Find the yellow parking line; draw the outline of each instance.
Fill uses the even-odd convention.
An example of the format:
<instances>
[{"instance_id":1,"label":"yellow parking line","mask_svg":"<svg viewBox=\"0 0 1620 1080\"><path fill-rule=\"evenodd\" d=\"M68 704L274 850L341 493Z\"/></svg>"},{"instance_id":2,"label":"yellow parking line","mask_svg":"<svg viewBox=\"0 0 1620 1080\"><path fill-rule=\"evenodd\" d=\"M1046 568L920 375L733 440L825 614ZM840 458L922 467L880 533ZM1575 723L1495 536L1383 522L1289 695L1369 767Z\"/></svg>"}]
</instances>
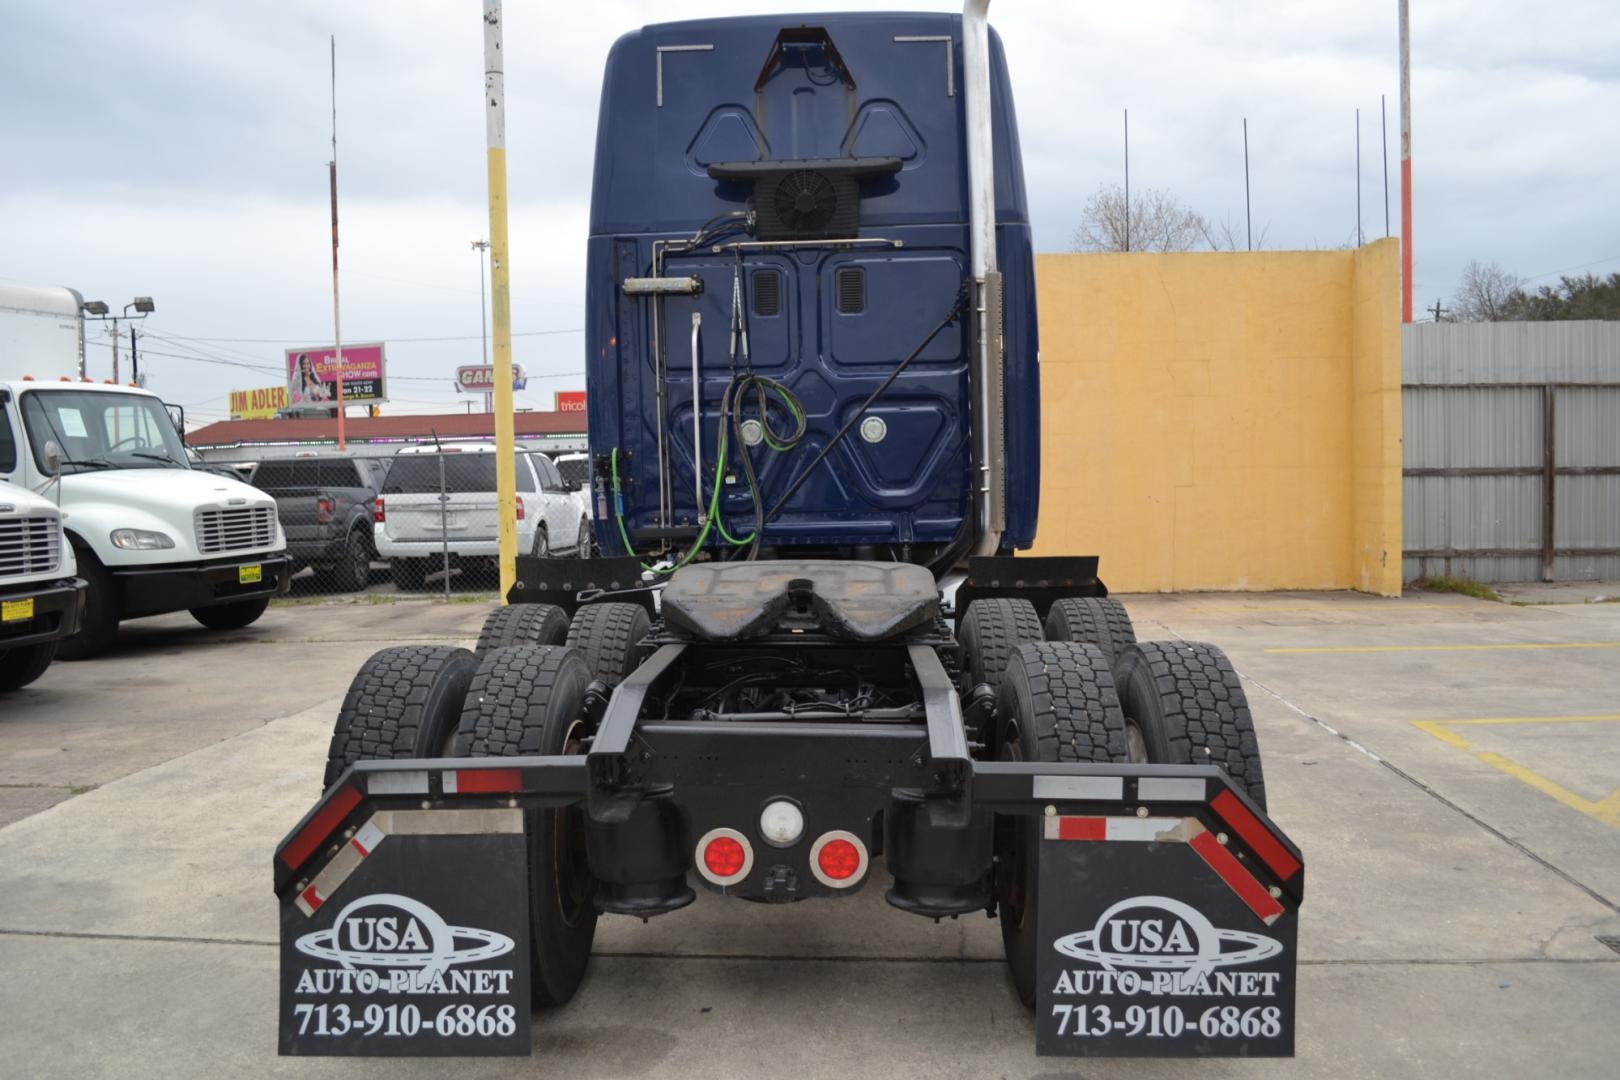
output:
<instances>
[{"instance_id":1,"label":"yellow parking line","mask_svg":"<svg viewBox=\"0 0 1620 1080\"><path fill-rule=\"evenodd\" d=\"M1429 645L1328 646L1320 647L1275 647L1263 649L1265 653L1280 654L1377 653L1382 652L1447 651L1475 651L1620 648L1620 642L1565 642Z\"/></svg>"},{"instance_id":2,"label":"yellow parking line","mask_svg":"<svg viewBox=\"0 0 1620 1080\"><path fill-rule=\"evenodd\" d=\"M1351 612L1355 613L1384 614L1420 610L1453 609L1471 606L1462 604L1405 604L1384 606L1366 605L1224 605L1206 606L1190 605L1183 609L1177 610L1176 614L1306 612L1336 613Z\"/></svg>"},{"instance_id":3,"label":"yellow parking line","mask_svg":"<svg viewBox=\"0 0 1620 1080\"><path fill-rule=\"evenodd\" d=\"M1412 721L1414 726L1458 749L1471 753L1479 760L1550 796L1565 805L1614 828L1620 829L1620 788L1599 800L1589 800L1568 790L1554 781L1493 751L1475 750L1467 740L1449 728L1453 726L1620 721L1620 714L1592 714L1571 716L1505 717L1444 720Z\"/></svg>"}]
</instances>

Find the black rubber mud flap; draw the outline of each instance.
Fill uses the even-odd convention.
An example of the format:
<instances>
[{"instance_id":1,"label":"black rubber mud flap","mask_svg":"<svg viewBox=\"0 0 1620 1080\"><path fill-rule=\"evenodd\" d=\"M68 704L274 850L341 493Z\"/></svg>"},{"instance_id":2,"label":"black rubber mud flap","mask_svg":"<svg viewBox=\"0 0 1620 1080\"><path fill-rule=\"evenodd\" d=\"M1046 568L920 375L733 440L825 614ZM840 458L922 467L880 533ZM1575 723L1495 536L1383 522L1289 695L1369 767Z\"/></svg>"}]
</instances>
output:
<instances>
[{"instance_id":1,"label":"black rubber mud flap","mask_svg":"<svg viewBox=\"0 0 1620 1080\"><path fill-rule=\"evenodd\" d=\"M1227 832L1213 832L1194 817L1056 816L1042 818L1036 1002L1037 1051L1040 1055L1114 1057L1274 1057L1294 1055L1297 906L1292 897L1263 885L1251 859L1241 859L1229 849ZM1228 792L1225 811L1262 835L1253 818ZM1273 842L1268 852L1284 871L1297 864L1292 855Z\"/></svg>"},{"instance_id":2,"label":"black rubber mud flap","mask_svg":"<svg viewBox=\"0 0 1620 1080\"><path fill-rule=\"evenodd\" d=\"M281 905L279 1052L283 1055L432 1056L522 1056L531 1053L528 874L522 809L456 811L459 836L437 833L447 819L443 811L378 811L326 861L308 884L288 892Z\"/></svg>"}]
</instances>

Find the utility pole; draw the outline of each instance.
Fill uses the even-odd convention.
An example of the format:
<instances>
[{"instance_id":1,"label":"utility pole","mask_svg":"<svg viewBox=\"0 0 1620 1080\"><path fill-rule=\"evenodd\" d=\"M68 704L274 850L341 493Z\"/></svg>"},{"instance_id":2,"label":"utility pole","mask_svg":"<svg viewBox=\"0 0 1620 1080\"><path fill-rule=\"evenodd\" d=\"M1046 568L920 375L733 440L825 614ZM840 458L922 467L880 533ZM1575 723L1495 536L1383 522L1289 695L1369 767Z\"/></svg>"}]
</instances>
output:
<instances>
[{"instance_id":1,"label":"utility pole","mask_svg":"<svg viewBox=\"0 0 1620 1080\"><path fill-rule=\"evenodd\" d=\"M491 256L491 300L494 341L493 371L498 505L500 603L505 604L516 580L515 563L517 546L515 448L513 405L508 229L504 108L504 66L501 0L483 0L485 78L483 99L486 115L488 189Z\"/></svg>"},{"instance_id":2,"label":"utility pole","mask_svg":"<svg viewBox=\"0 0 1620 1080\"><path fill-rule=\"evenodd\" d=\"M1247 120L1245 116L1243 123L1244 160L1245 178L1245 205L1247 249L1252 252L1252 219L1250 195L1249 151L1247 129Z\"/></svg>"},{"instance_id":3,"label":"utility pole","mask_svg":"<svg viewBox=\"0 0 1620 1080\"><path fill-rule=\"evenodd\" d=\"M1390 232L1389 199L1389 182L1387 152L1387 118L1385 106L1385 95L1380 95L1382 171L1384 202L1385 238L1389 238Z\"/></svg>"},{"instance_id":4,"label":"utility pole","mask_svg":"<svg viewBox=\"0 0 1620 1080\"><path fill-rule=\"evenodd\" d=\"M337 185L337 154L335 88L335 34L330 39L331 56L332 156L329 166L332 243L332 274L336 381L336 406L338 450L346 452L345 415L343 388L343 359L339 294L339 248Z\"/></svg>"},{"instance_id":5,"label":"utility pole","mask_svg":"<svg viewBox=\"0 0 1620 1080\"><path fill-rule=\"evenodd\" d=\"M113 316L112 321L113 326L112 341L112 380L116 385L120 380L119 345L120 337L118 323L118 316Z\"/></svg>"},{"instance_id":6,"label":"utility pole","mask_svg":"<svg viewBox=\"0 0 1620 1080\"><path fill-rule=\"evenodd\" d=\"M1356 199L1357 247L1364 245L1364 236L1362 228L1361 173L1361 152L1359 118L1359 107L1355 110L1356 174Z\"/></svg>"},{"instance_id":7,"label":"utility pole","mask_svg":"<svg viewBox=\"0 0 1620 1080\"><path fill-rule=\"evenodd\" d=\"M1441 299L1437 298L1436 304L1429 310L1433 313L1435 323L1442 321L1442 316L1447 313L1442 307Z\"/></svg>"},{"instance_id":8,"label":"utility pole","mask_svg":"<svg viewBox=\"0 0 1620 1080\"><path fill-rule=\"evenodd\" d=\"M1409 15L1409 0L1398 0L1401 146L1401 177L1402 199L1401 213L1402 241L1402 323L1412 323L1413 309L1413 257L1411 137Z\"/></svg>"},{"instance_id":9,"label":"utility pole","mask_svg":"<svg viewBox=\"0 0 1620 1080\"><path fill-rule=\"evenodd\" d=\"M1129 166L1128 115L1128 109L1124 109L1124 191L1125 197L1124 204L1124 248L1126 252L1130 252L1130 207Z\"/></svg>"},{"instance_id":10,"label":"utility pole","mask_svg":"<svg viewBox=\"0 0 1620 1080\"><path fill-rule=\"evenodd\" d=\"M480 296L481 336L483 345L482 362L486 367L489 363L487 317L487 302L485 298L485 256L490 246L488 240L480 239L471 242L471 247L480 253L479 265L480 271ZM484 402L484 412L488 413L493 412L492 393L487 392L482 395Z\"/></svg>"}]
</instances>

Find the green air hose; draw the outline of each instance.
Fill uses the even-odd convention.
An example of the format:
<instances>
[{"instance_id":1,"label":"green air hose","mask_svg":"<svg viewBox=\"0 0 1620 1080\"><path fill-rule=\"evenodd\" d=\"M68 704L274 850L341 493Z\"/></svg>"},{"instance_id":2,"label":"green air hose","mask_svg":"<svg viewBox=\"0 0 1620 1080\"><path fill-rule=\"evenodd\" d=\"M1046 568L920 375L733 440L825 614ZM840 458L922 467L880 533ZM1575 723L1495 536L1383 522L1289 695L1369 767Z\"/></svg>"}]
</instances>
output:
<instances>
[{"instance_id":1,"label":"green air hose","mask_svg":"<svg viewBox=\"0 0 1620 1080\"><path fill-rule=\"evenodd\" d=\"M741 430L741 398L750 391L754 393L766 446L774 452L788 452L801 441L807 431L807 420L802 405L787 387L773 379L748 372L736 375L728 386L722 402L713 488L702 528L689 549L672 566L660 567L641 560L643 570L657 574L670 574L690 562L702 548L712 528L717 528L722 538L731 545L740 547L758 543L758 527L746 537L736 538L726 527L721 514L720 499L728 457L730 428ZM621 481L618 466L619 448L613 448L610 458L614 518L626 552L638 558L624 522ZM767 406L770 395L776 396L794 418L794 429L785 435L775 431L770 422ZM760 497L756 478L745 446L741 453L750 494L755 504L757 522Z\"/></svg>"}]
</instances>

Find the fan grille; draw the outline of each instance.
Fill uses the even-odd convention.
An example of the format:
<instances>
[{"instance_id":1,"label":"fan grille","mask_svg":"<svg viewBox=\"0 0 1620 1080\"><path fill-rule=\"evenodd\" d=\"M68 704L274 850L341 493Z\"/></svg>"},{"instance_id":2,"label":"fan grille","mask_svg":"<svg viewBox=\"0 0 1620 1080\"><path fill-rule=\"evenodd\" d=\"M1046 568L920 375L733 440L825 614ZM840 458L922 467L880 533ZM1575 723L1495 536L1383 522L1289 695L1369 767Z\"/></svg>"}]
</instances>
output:
<instances>
[{"instance_id":1,"label":"fan grille","mask_svg":"<svg viewBox=\"0 0 1620 1080\"><path fill-rule=\"evenodd\" d=\"M776 213L784 225L795 232L810 233L824 229L833 219L838 210L838 195L831 181L821 173L809 170L800 170L784 175L775 189L773 201Z\"/></svg>"}]
</instances>

